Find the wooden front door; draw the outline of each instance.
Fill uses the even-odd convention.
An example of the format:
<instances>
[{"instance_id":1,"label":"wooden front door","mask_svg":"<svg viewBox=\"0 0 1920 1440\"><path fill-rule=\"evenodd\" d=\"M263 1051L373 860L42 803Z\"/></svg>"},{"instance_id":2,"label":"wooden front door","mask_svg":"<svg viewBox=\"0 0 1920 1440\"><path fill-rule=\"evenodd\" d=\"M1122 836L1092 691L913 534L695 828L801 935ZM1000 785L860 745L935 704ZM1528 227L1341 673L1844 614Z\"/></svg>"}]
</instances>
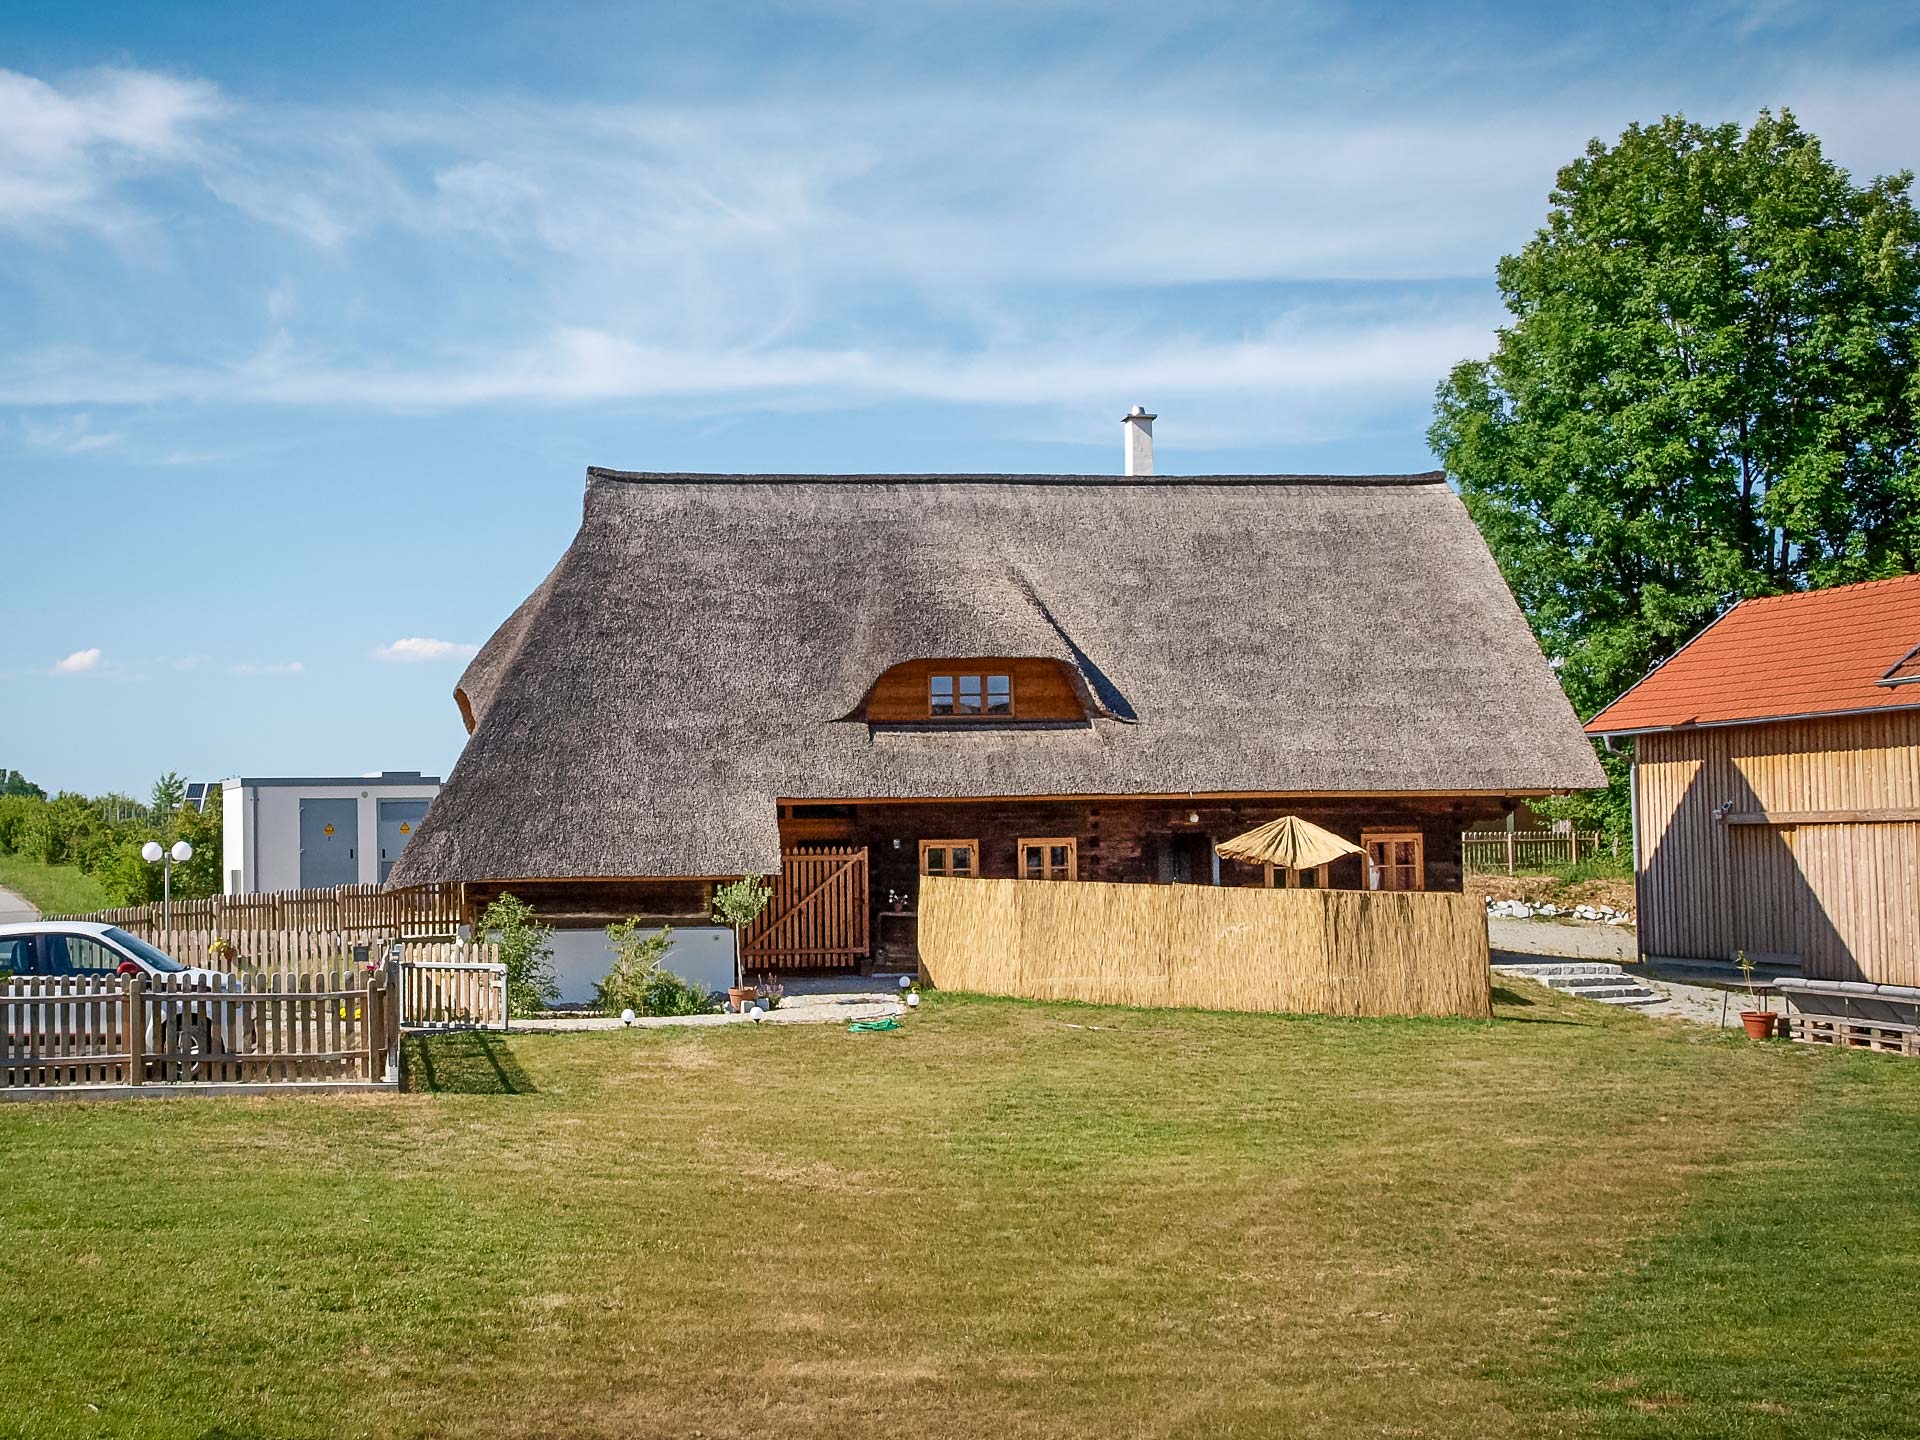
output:
<instances>
[{"instance_id":1,"label":"wooden front door","mask_svg":"<svg viewBox=\"0 0 1920 1440\"><path fill-rule=\"evenodd\" d=\"M758 920L745 931L743 949L746 968L751 972L858 968L869 954L869 899L868 854L864 848L819 848L785 852L780 875L774 879L772 899Z\"/></svg>"}]
</instances>

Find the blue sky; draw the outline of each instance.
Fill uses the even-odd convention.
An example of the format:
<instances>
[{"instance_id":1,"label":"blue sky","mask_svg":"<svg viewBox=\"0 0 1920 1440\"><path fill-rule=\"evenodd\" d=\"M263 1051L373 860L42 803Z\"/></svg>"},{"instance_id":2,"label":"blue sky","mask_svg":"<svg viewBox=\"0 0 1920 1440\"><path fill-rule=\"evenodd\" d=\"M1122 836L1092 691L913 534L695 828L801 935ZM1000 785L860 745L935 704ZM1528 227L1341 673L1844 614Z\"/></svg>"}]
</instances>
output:
<instances>
[{"instance_id":1,"label":"blue sky","mask_svg":"<svg viewBox=\"0 0 1920 1440\"><path fill-rule=\"evenodd\" d=\"M1430 468L1424 437L1433 387L1454 360L1486 352L1501 315L1491 270L1540 224L1554 171L1591 139L1673 110L1716 121L1786 104L1861 176L1920 164L1920 11L1773 0L1680 7L1365 6L839 3L641 5L0 3L0 535L9 572L0 611L0 758L50 787L143 790L162 768L195 776L450 768L464 736L449 694L463 660L557 559L576 525L585 466L726 471L1114 471L1125 407L1155 408L1162 471L1398 471Z\"/></svg>"}]
</instances>

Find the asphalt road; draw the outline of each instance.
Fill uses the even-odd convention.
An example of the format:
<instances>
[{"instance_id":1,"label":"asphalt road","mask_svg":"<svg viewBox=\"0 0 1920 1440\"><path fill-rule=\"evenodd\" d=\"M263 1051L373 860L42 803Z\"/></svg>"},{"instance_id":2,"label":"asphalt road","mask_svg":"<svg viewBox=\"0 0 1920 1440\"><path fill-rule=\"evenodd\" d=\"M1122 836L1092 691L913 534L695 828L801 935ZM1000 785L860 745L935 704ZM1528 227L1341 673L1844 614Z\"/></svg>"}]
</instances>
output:
<instances>
[{"instance_id":1,"label":"asphalt road","mask_svg":"<svg viewBox=\"0 0 1920 1440\"><path fill-rule=\"evenodd\" d=\"M26 922L39 918L39 912L21 897L10 891L0 888L0 924Z\"/></svg>"}]
</instances>

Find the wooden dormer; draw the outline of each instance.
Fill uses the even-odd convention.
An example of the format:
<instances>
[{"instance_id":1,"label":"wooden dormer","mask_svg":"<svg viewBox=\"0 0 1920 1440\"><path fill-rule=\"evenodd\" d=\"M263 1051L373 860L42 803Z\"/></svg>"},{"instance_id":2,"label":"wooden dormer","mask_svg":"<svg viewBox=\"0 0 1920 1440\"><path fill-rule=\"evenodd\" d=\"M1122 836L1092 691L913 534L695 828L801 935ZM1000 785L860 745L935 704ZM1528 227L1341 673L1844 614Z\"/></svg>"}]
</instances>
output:
<instances>
[{"instance_id":1,"label":"wooden dormer","mask_svg":"<svg viewBox=\"0 0 1920 1440\"><path fill-rule=\"evenodd\" d=\"M846 718L871 724L911 724L977 726L998 724L1087 723L1090 716L1083 683L1070 665L1055 658L984 658L922 659L898 663L882 673L857 709Z\"/></svg>"}]
</instances>

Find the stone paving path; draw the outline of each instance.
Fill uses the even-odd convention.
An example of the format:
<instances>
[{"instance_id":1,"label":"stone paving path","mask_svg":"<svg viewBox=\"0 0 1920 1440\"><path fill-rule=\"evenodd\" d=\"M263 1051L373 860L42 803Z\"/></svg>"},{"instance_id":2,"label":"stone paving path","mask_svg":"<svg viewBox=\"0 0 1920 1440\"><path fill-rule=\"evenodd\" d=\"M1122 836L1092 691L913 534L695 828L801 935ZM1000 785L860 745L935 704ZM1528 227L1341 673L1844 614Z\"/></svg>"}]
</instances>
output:
<instances>
[{"instance_id":1,"label":"stone paving path","mask_svg":"<svg viewBox=\"0 0 1920 1440\"><path fill-rule=\"evenodd\" d=\"M897 975L837 975L786 979L785 996L780 1008L764 1015L762 1023L791 1024L838 1023L906 1014ZM575 1031L623 1028L618 1017L555 1014L536 1019L514 1020L509 1028L518 1031ZM632 1028L692 1027L756 1023L751 1016L729 1013L673 1017L637 1017Z\"/></svg>"}]
</instances>

